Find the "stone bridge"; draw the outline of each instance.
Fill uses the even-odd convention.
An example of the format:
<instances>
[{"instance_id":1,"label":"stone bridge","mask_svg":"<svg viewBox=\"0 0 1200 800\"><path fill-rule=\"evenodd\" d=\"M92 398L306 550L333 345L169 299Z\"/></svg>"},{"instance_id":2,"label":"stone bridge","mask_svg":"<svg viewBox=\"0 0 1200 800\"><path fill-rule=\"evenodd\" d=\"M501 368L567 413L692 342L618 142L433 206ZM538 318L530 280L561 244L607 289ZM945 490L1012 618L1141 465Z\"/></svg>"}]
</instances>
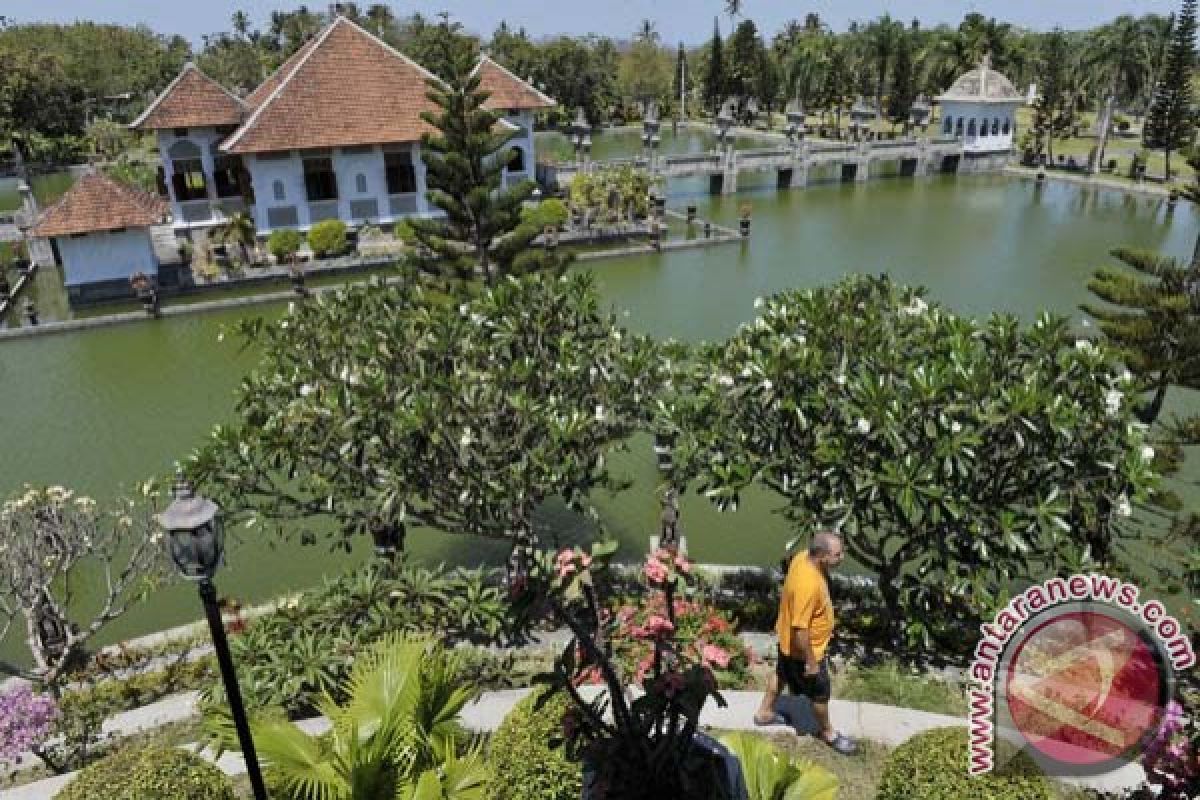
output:
<instances>
[{"instance_id":1,"label":"stone bridge","mask_svg":"<svg viewBox=\"0 0 1200 800\"><path fill-rule=\"evenodd\" d=\"M796 145L758 149L713 151L698 153L592 161L541 163L537 165L538 180L546 186L566 188L577 173L629 165L647 169L667 179L685 177L708 176L712 193L735 193L739 173L775 171L779 188L807 186L810 170L832 164L839 165L842 181L865 181L871 176L872 164L884 161L900 162L900 175L911 176L958 171L964 151L961 139L948 138L908 139L854 143L804 141Z\"/></svg>"}]
</instances>

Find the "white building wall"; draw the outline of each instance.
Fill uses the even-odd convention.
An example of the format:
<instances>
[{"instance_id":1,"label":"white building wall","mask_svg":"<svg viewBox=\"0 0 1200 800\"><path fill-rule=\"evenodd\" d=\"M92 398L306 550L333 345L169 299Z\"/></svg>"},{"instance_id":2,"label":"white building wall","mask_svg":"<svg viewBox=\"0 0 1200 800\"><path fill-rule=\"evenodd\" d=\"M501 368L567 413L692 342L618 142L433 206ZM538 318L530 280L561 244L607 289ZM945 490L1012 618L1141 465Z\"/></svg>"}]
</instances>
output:
<instances>
[{"instance_id":1,"label":"white building wall","mask_svg":"<svg viewBox=\"0 0 1200 800\"><path fill-rule=\"evenodd\" d=\"M524 111L514 114L508 114L503 118L508 122L521 128L523 133L509 142L507 146L521 148L525 156L524 171L506 177L505 182L519 182L526 179L534 179L536 172L536 157L534 141L534 115L532 111Z\"/></svg>"},{"instance_id":2,"label":"white building wall","mask_svg":"<svg viewBox=\"0 0 1200 800\"><path fill-rule=\"evenodd\" d=\"M212 127L186 128L186 135L176 135L175 131L170 129L157 131L157 139L174 220L174 226L178 228L186 227L184 210L175 197L175 191L172 179L173 175L171 149L177 142L186 141L196 146L199 150L205 176L205 183L209 206L209 213L205 220L192 225L214 224L220 218L213 212L212 206L217 200L214 177L215 165L214 153L217 145L226 135ZM201 201L190 201L187 205L191 208L197 207Z\"/></svg>"},{"instance_id":3,"label":"white building wall","mask_svg":"<svg viewBox=\"0 0 1200 800\"><path fill-rule=\"evenodd\" d=\"M1005 152L1012 150L1016 139L1016 111L1020 103L970 103L950 101L943 101L941 105L941 133L946 135L949 122L949 133L954 136L958 131L958 120L962 120L962 134L965 152L969 154L978 153ZM988 123L986 132L980 131L981 124L985 119ZM997 134L992 132L995 122L999 122ZM973 135L971 123L975 122ZM1004 133L1007 122L1008 132Z\"/></svg>"},{"instance_id":4,"label":"white building wall","mask_svg":"<svg viewBox=\"0 0 1200 800\"><path fill-rule=\"evenodd\" d=\"M77 237L56 237L55 241L63 266L65 286L73 286L115 280L126 280L135 273L140 271L148 275L157 275L158 267L148 228L139 228L115 232L99 232Z\"/></svg>"},{"instance_id":5,"label":"white building wall","mask_svg":"<svg viewBox=\"0 0 1200 800\"><path fill-rule=\"evenodd\" d=\"M304 151L290 151L286 154L260 154L244 156L244 162L251 175L255 196L254 217L259 234L268 234L277 227L272 225L269 209L295 207L297 228L307 230L313 223L304 180ZM326 152L332 161L337 183L337 200L338 218L350 225L361 225L365 220L352 216L352 201L375 199L378 213L369 219L372 224L389 224L408 214L391 215L383 147L376 145L366 152L353 148L334 148ZM419 144L413 143L387 147L408 147L412 155L417 190L412 201L418 214L428 213L431 209L425 198L425 169L420 157ZM366 191L360 193L358 178L360 174L365 179ZM283 199L279 200L276 194L276 182L282 185Z\"/></svg>"}]
</instances>

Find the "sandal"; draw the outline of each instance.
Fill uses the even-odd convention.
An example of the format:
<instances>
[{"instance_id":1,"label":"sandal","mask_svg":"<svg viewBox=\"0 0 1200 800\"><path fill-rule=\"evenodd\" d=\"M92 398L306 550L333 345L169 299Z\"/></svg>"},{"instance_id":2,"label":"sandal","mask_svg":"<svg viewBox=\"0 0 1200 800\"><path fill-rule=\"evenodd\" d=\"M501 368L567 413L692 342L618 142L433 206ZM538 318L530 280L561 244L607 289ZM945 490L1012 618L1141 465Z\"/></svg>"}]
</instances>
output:
<instances>
[{"instance_id":1,"label":"sandal","mask_svg":"<svg viewBox=\"0 0 1200 800\"><path fill-rule=\"evenodd\" d=\"M772 717L768 721L763 721L758 717L757 712L753 717L753 723L757 726L789 725L790 724L786 718L781 714L777 712L774 712Z\"/></svg>"},{"instance_id":2,"label":"sandal","mask_svg":"<svg viewBox=\"0 0 1200 800\"><path fill-rule=\"evenodd\" d=\"M832 739L827 739L823 736L819 736L820 740L840 754L847 756L857 754L858 748L854 741L840 733L836 733Z\"/></svg>"}]
</instances>

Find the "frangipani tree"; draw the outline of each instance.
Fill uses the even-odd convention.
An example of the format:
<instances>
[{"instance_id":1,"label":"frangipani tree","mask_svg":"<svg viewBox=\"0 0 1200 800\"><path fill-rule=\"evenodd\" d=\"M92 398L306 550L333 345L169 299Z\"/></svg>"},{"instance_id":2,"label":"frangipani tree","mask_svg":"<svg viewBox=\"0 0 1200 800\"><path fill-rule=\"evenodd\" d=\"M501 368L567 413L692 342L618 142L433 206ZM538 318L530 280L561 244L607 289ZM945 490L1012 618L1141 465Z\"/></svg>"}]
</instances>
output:
<instances>
[{"instance_id":1,"label":"frangipani tree","mask_svg":"<svg viewBox=\"0 0 1200 800\"><path fill-rule=\"evenodd\" d=\"M87 641L166 578L160 530L154 520L156 492L152 484L141 485L138 499L123 499L110 509L100 509L94 500L60 487L26 487L0 507L0 641L6 637L14 624L23 624L33 663L31 669L0 661L0 671L40 683L57 696L66 671L82 657ZM100 588L98 598L83 602L77 591L83 586Z\"/></svg>"},{"instance_id":2,"label":"frangipani tree","mask_svg":"<svg viewBox=\"0 0 1200 800\"><path fill-rule=\"evenodd\" d=\"M660 424L675 428L677 483L690 478L722 509L735 509L742 491L761 483L786 499L786 514L802 533L833 526L845 534L847 552L875 574L897 633L905 619L910 637L928 635L931 616L943 611L978 613L998 603L1011 583L1070 567L1111 564L1133 502L1145 497L1154 483L1144 428L1133 416L1134 385L1105 350L1071 337L1064 319L1044 316L1026 330L1011 316L995 315L982 324L955 316L885 278L855 276L827 289L786 292L762 303L760 316L725 343L710 346L697 361L692 385L663 406Z\"/></svg>"},{"instance_id":3,"label":"frangipani tree","mask_svg":"<svg viewBox=\"0 0 1200 800\"><path fill-rule=\"evenodd\" d=\"M534 539L534 512L550 498L561 497L572 509L585 511L588 491L609 481L605 455L644 424L656 392L669 374L663 346L622 330L613 314L603 311L590 276L510 278L478 294L460 293L451 299L429 296L415 283L350 288L296 305L276 323L252 322L242 330L263 347L263 365L243 383L237 405L239 422L216 430L210 443L193 458L190 471L226 506L271 519L331 517L338 523L337 537L414 525L528 544Z\"/></svg>"}]
</instances>

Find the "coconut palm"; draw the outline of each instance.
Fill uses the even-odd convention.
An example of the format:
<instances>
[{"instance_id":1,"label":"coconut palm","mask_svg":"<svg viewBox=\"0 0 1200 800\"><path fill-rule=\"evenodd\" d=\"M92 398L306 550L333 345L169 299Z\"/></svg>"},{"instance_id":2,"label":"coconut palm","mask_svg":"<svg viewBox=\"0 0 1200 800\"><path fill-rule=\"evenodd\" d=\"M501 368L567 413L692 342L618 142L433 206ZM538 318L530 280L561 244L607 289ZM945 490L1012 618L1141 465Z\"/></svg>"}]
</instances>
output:
<instances>
[{"instance_id":1,"label":"coconut palm","mask_svg":"<svg viewBox=\"0 0 1200 800\"><path fill-rule=\"evenodd\" d=\"M457 718L462 709L477 693L464 685L465 677L460 657L441 650L431 640L394 634L378 642L357 659L346 684L347 701L339 707L328 696L318 706L332 724L330 732L317 736L306 733L287 720L266 713L251 723L257 752L271 778L299 800L481 800L487 773L478 746L471 745Z\"/></svg>"},{"instance_id":2,"label":"coconut palm","mask_svg":"<svg viewBox=\"0 0 1200 800\"><path fill-rule=\"evenodd\" d=\"M875 80L876 109L882 113L884 95L889 72L895 55L900 45L900 37L903 32L903 26L888 15L884 14L881 18L869 24L866 33L867 54L872 64Z\"/></svg>"}]
</instances>

